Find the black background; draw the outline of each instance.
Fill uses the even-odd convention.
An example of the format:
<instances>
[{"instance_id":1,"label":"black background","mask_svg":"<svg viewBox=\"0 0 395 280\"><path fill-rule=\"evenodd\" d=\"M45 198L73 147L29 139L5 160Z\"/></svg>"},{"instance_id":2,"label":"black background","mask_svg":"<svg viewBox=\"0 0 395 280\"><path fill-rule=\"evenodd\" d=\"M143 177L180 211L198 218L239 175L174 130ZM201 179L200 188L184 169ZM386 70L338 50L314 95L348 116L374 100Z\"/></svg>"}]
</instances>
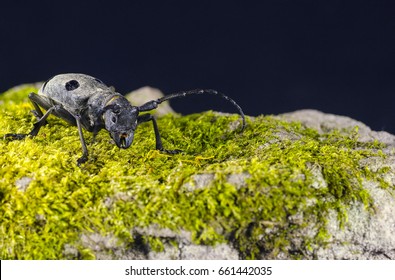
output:
<instances>
[{"instance_id":1,"label":"black background","mask_svg":"<svg viewBox=\"0 0 395 280\"><path fill-rule=\"evenodd\" d=\"M166 93L195 88L214 88L230 96L240 104L248 115L275 114L306 108L314 108L325 112L346 115L364 122L375 130L385 130L395 134L395 1L299 1L295 0L229 1L63 1L3 1L0 5L0 93L18 84L45 80L58 73L77 72L96 76L122 93L147 85L159 88ZM211 109L235 112L232 107L218 98L200 96L171 102L175 109L185 114Z\"/></svg>"}]
</instances>

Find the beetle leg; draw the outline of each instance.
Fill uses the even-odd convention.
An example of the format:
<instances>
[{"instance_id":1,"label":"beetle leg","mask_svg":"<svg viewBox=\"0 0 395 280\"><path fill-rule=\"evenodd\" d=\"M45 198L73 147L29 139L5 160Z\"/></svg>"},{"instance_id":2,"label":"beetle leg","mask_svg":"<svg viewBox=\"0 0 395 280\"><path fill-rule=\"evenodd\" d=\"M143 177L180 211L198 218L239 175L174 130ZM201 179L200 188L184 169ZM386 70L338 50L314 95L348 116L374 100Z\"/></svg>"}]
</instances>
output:
<instances>
[{"instance_id":1,"label":"beetle leg","mask_svg":"<svg viewBox=\"0 0 395 280\"><path fill-rule=\"evenodd\" d=\"M150 114L145 114L138 116L137 120L138 122L138 124L150 121L152 121L155 134L156 144L156 149L162 152L170 154L176 154L181 152L183 151L178 149L174 150L167 150L163 148L163 144L162 143L161 138L157 124L156 120L154 116Z\"/></svg>"},{"instance_id":2,"label":"beetle leg","mask_svg":"<svg viewBox=\"0 0 395 280\"><path fill-rule=\"evenodd\" d=\"M32 113L37 119L38 121L44 115L41 110L37 102L39 98L41 101L41 99L38 95L34 93L30 93L29 96L28 96L35 109L31 111ZM45 108L51 107L51 105L49 103L48 106Z\"/></svg>"},{"instance_id":3,"label":"beetle leg","mask_svg":"<svg viewBox=\"0 0 395 280\"><path fill-rule=\"evenodd\" d=\"M49 108L43 116L35 123L34 122L34 126L32 130L29 134L29 135L34 136L36 136L38 133L41 127L46 124L46 120L50 114L51 114L53 110L56 110L57 106L52 106L54 107Z\"/></svg>"},{"instance_id":4,"label":"beetle leg","mask_svg":"<svg viewBox=\"0 0 395 280\"><path fill-rule=\"evenodd\" d=\"M30 101L32 102L35 109L32 112L36 117L41 118L42 114L40 107L46 110L47 110L55 105L54 104L44 96L39 95L34 93L30 93L29 96ZM76 125L75 120L75 116L68 111L63 107L59 105L56 109L56 110L53 114L60 118L61 118L66 121L70 124L75 126Z\"/></svg>"},{"instance_id":5,"label":"beetle leg","mask_svg":"<svg viewBox=\"0 0 395 280\"><path fill-rule=\"evenodd\" d=\"M13 140L21 140L25 138L30 135L31 136L33 137L37 135L41 127L46 124L46 120L53 110L56 110L57 106L52 106L54 107L49 108L46 112L34 125L33 129L27 134L7 134L3 137L7 138L11 138Z\"/></svg>"},{"instance_id":6,"label":"beetle leg","mask_svg":"<svg viewBox=\"0 0 395 280\"><path fill-rule=\"evenodd\" d=\"M93 137L92 138L92 143L95 143L96 142L96 138L98 133L100 130L99 126L94 126L92 130Z\"/></svg>"},{"instance_id":7,"label":"beetle leg","mask_svg":"<svg viewBox=\"0 0 395 280\"><path fill-rule=\"evenodd\" d=\"M73 117L75 117L75 118L79 134L80 140L82 147L83 155L77 160L77 164L78 166L87 161L88 159L88 151L85 140L83 135L82 128L79 115Z\"/></svg>"}]
</instances>

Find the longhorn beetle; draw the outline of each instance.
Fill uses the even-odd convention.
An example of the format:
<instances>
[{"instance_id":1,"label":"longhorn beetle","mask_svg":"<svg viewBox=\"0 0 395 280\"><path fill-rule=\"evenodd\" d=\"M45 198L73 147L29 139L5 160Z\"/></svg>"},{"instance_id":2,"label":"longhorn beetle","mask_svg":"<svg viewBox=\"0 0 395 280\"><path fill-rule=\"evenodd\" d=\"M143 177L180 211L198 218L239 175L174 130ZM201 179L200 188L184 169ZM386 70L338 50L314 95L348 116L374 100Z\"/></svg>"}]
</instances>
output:
<instances>
[{"instance_id":1,"label":"longhorn beetle","mask_svg":"<svg viewBox=\"0 0 395 280\"><path fill-rule=\"evenodd\" d=\"M107 130L117 146L124 149L128 148L132 143L134 137L134 133L138 125L144 122L152 121L156 140L156 149L166 153L173 154L181 152L180 150L164 150L155 117L148 113L140 115L140 113L155 109L163 102L175 98L199 94L209 94L218 95L231 103L236 107L242 118L242 132L245 127L245 116L240 106L233 100L227 96L221 93L211 89L183 91L165 96L156 100L149 101L140 106L132 106L127 99L119 93L115 92L115 88L106 86L103 82L96 78L83 74L72 74L61 74L53 77L44 83L39 90L37 94L33 93L29 93L29 98L34 107L33 114L37 119L32 130L27 134L6 134L4 138L14 140L21 140L28 136L33 137L37 135L41 127L46 124L47 117L52 114L66 121L72 125L77 126L83 154L77 161L78 166L88 160L88 151L83 134L82 127L93 134L94 138L101 129ZM45 114L41 111L41 107L46 110Z\"/></svg>"}]
</instances>

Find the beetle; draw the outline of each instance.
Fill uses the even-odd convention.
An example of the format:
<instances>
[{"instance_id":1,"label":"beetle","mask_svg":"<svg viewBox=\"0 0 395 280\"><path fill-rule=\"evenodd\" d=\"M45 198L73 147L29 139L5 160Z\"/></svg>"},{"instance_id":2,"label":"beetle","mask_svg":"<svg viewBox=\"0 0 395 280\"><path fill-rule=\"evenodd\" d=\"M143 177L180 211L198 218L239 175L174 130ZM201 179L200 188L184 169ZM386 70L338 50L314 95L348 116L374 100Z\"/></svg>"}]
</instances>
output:
<instances>
[{"instance_id":1,"label":"beetle","mask_svg":"<svg viewBox=\"0 0 395 280\"><path fill-rule=\"evenodd\" d=\"M135 131L138 125L142 123L151 121L153 125L156 142L156 149L165 153L174 154L181 152L181 150L167 150L163 148L161 138L156 120L154 116L148 113L140 114L157 108L164 101L185 96L199 94L208 94L217 95L225 99L231 103L236 107L242 118L242 126L241 131L243 131L246 125L244 113L240 106L233 100L229 97L217 91L211 89L183 91L171 94L158 99L149 101L140 106L134 106L122 95L115 91L114 87L109 87L100 80L89 75L74 73L56 75L45 82L38 91L38 93L29 93L29 98L34 107L33 114L37 119L31 131L27 134L16 134L12 133L4 135L6 139L17 140L21 140L28 136L33 137L37 135L41 127L47 123L48 116L52 114L66 121L73 126L77 126L83 154L77 161L77 165L80 165L88 160L88 151L82 128L93 133L94 138L101 129L107 130L117 146L123 149L130 147L133 141ZM42 112L41 108L45 109L45 113Z\"/></svg>"}]
</instances>

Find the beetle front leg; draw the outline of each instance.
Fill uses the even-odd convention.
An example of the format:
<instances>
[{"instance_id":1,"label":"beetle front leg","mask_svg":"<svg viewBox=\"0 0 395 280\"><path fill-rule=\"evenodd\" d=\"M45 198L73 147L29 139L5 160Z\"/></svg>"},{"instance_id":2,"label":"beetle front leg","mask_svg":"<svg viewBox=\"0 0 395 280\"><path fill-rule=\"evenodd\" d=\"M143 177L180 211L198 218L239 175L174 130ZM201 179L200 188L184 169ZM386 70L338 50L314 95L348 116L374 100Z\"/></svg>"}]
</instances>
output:
<instances>
[{"instance_id":1,"label":"beetle front leg","mask_svg":"<svg viewBox=\"0 0 395 280\"><path fill-rule=\"evenodd\" d=\"M163 148L163 144L162 143L161 138L157 124L156 120L154 116L150 114L145 114L138 116L137 120L138 122L138 124L145 122L152 121L155 135L156 143L156 149L162 152L170 154L176 154L181 152L183 151L178 149L174 150L167 150Z\"/></svg>"}]
</instances>

